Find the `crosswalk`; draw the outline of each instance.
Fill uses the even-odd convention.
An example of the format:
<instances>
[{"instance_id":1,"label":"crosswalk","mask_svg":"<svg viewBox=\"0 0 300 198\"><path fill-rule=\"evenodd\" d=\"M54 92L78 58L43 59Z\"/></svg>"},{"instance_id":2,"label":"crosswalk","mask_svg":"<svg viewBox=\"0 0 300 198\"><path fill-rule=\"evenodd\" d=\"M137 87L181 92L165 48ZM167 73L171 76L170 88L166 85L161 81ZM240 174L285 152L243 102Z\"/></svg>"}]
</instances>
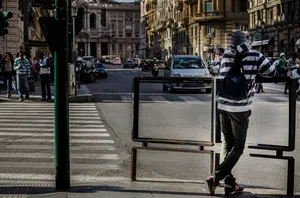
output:
<instances>
[{"instance_id":1,"label":"crosswalk","mask_svg":"<svg viewBox=\"0 0 300 198\"><path fill-rule=\"evenodd\" d=\"M0 103L0 184L13 184L17 181L22 183L39 182L54 182L55 167L54 160L54 108L52 103ZM70 106L70 121L71 177L72 181L78 181L98 179L106 175L106 172L119 171L121 161L116 149L115 142L100 119L96 106L91 103L72 103Z\"/></svg>"},{"instance_id":2,"label":"crosswalk","mask_svg":"<svg viewBox=\"0 0 300 198\"><path fill-rule=\"evenodd\" d=\"M140 96L140 102L153 103L163 103L167 104L176 103L201 104L207 104L211 103L212 98L210 94L171 94L165 93L167 94L162 94L141 93ZM94 94L94 98L95 98L97 102L112 103L131 103L132 101L132 93L110 93L112 94L106 93L108 94ZM289 99L287 95L271 94L257 94L254 98L254 102L257 103L268 103L272 102L281 103L288 103ZM299 103L299 101L296 102Z\"/></svg>"}]
</instances>

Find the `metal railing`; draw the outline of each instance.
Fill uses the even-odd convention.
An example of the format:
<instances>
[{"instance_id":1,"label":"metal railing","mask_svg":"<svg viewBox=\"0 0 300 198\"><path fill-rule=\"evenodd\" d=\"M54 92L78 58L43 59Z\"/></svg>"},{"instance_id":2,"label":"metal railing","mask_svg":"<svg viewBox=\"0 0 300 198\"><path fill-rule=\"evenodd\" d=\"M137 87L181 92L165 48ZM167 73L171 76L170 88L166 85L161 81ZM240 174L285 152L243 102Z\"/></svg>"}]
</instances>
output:
<instances>
[{"instance_id":1,"label":"metal railing","mask_svg":"<svg viewBox=\"0 0 300 198\"><path fill-rule=\"evenodd\" d=\"M191 83L213 83L212 78L194 78L174 77L168 78L170 77L135 77L133 81L133 118L132 141L135 142L141 142L143 147L136 146L132 147L131 156L131 180L134 181L136 180L137 150L167 151L174 152L184 152L204 154L210 154L210 171L212 174L213 168L214 152L209 150L204 150L204 147L210 147L214 146L214 132L213 128L214 124L214 120L211 116L211 141L184 140L176 139L151 138L149 137L139 137L139 107L140 97L139 99L140 91L140 83L181 83L187 81ZM197 149L175 148L166 147L148 146L148 143L160 144L179 145L190 145L197 146Z\"/></svg>"},{"instance_id":2,"label":"metal railing","mask_svg":"<svg viewBox=\"0 0 300 198\"><path fill-rule=\"evenodd\" d=\"M210 172L213 173L213 166L217 167L220 162L220 154L213 151L213 146L217 143L221 143L220 115L219 114L217 108L216 96L220 87L220 79L206 78L194 78L174 77L170 78L164 77L135 77L133 81L133 118L132 141L142 143L142 146L136 146L132 147L131 156L131 180L136 181L137 157L137 150L167 151L174 152L184 152L204 154L210 154ZM139 121L140 83L181 83L188 80L191 83L212 83L212 96L211 107L212 111L211 116L211 141L182 140L178 139L165 139L161 138L139 137ZM260 144L248 146L249 149L255 149L276 151L276 155L266 154L258 154L250 153L250 156L253 157L288 160L287 187L287 195L289 196L294 194L294 181L295 161L293 157L289 156L284 156L282 152L291 152L295 150L296 117L296 99L297 79L288 77L258 77L256 81L264 83L284 82L289 83L289 110L288 145L278 146L280 145ZM198 147L198 149L192 149L148 146L148 143L161 144L193 145ZM204 150L204 147L210 147L212 150Z\"/></svg>"}]
</instances>

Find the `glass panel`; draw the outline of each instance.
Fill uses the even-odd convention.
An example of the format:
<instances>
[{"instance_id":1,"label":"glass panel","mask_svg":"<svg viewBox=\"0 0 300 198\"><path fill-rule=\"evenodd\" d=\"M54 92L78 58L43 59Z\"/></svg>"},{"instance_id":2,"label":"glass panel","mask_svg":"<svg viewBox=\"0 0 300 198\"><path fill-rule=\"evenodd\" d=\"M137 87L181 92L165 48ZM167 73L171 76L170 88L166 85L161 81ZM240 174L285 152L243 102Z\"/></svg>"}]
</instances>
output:
<instances>
[{"instance_id":1,"label":"glass panel","mask_svg":"<svg viewBox=\"0 0 300 198\"><path fill-rule=\"evenodd\" d=\"M205 11L208 12L213 12L212 5L212 1L206 1L205 4Z\"/></svg>"}]
</instances>

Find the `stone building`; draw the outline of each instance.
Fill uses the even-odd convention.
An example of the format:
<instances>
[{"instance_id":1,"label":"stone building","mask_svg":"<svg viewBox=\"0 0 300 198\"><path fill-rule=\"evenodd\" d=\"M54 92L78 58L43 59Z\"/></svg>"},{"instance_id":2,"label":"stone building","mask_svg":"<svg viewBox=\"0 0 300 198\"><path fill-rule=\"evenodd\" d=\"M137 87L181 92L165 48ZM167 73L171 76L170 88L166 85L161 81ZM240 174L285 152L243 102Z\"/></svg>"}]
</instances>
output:
<instances>
[{"instance_id":1,"label":"stone building","mask_svg":"<svg viewBox=\"0 0 300 198\"><path fill-rule=\"evenodd\" d=\"M227 48L229 36L233 29L240 29L243 31L247 32L248 28L249 19L247 11L248 5L248 1L244 0L163 0L159 1L155 0L144 0L150 9L141 17L148 17L149 19L147 25L150 32L148 35L149 43L155 43L154 41L157 36L160 41L161 53L165 58L172 54L183 54L200 55L203 59L207 60L215 57L215 53L218 48Z\"/></svg>"},{"instance_id":2,"label":"stone building","mask_svg":"<svg viewBox=\"0 0 300 198\"><path fill-rule=\"evenodd\" d=\"M120 3L108 0L92 0L88 1L84 0L78 0L72 6L78 16L82 18L84 28L76 38L78 55L80 56L89 55L99 58L105 55L117 55L123 57L128 57L137 56L139 52L140 34L140 8L138 3Z\"/></svg>"},{"instance_id":3,"label":"stone building","mask_svg":"<svg viewBox=\"0 0 300 198\"><path fill-rule=\"evenodd\" d=\"M250 28L249 32L252 39L252 47L257 49L263 52L265 56L272 57L278 57L282 52L286 54L288 58L292 55L290 54L295 51L295 45L297 41L300 37L300 0L251 0L249 9L250 21L249 20ZM300 56L300 48L299 50L299 58Z\"/></svg>"}]
</instances>

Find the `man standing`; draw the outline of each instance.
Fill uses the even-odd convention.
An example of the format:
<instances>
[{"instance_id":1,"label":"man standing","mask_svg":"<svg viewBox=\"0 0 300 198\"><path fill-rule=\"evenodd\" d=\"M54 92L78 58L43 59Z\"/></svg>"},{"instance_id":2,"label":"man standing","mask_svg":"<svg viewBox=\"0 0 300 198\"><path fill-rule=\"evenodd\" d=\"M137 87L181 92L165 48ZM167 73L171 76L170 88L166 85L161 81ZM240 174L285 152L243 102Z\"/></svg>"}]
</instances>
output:
<instances>
[{"instance_id":1,"label":"man standing","mask_svg":"<svg viewBox=\"0 0 300 198\"><path fill-rule=\"evenodd\" d=\"M40 77L41 81L42 97L42 101L45 101L46 99L46 91L47 93L47 101L51 101L51 95L50 78L50 61L47 52L44 52L44 56L40 61Z\"/></svg>"},{"instance_id":2,"label":"man standing","mask_svg":"<svg viewBox=\"0 0 300 198\"><path fill-rule=\"evenodd\" d=\"M12 83L12 78L14 75L14 70L13 65L14 67L14 62L12 54L8 52L6 52L5 56L1 63L0 62L1 69L4 73L5 81L6 79L7 91L7 97L9 98L11 97Z\"/></svg>"},{"instance_id":3,"label":"man standing","mask_svg":"<svg viewBox=\"0 0 300 198\"><path fill-rule=\"evenodd\" d=\"M243 32L237 30L232 33L230 43L230 47L226 49L222 58L220 68L221 86L227 88L227 90L221 88L221 90L217 97L218 106L218 110L220 114L220 118L221 130L223 134L222 149L222 154L224 158L223 162L215 169L213 176L209 176L206 180L208 189L211 195L215 193L215 188L219 185L219 181L225 179L225 194L230 194L243 191L243 187L237 184L235 179L231 172L233 168L238 161L244 150L249 122L249 118L251 114L251 105L253 101L255 81L257 74L275 76L275 66L270 63L261 53L250 49L246 43L246 38ZM245 86L236 86L244 90L237 90L231 87L227 87L223 82L233 83L232 84L241 82L242 80ZM235 79L234 71L239 73ZM239 77L241 81L237 80Z\"/></svg>"},{"instance_id":4,"label":"man standing","mask_svg":"<svg viewBox=\"0 0 300 198\"><path fill-rule=\"evenodd\" d=\"M14 70L16 70L17 83L17 87L18 91L19 101L24 101L23 94L25 94L25 98L26 100L29 99L29 91L28 78L30 75L30 63L29 61L25 56L26 51L22 49L21 50L18 58L15 59L14 66Z\"/></svg>"}]
</instances>

